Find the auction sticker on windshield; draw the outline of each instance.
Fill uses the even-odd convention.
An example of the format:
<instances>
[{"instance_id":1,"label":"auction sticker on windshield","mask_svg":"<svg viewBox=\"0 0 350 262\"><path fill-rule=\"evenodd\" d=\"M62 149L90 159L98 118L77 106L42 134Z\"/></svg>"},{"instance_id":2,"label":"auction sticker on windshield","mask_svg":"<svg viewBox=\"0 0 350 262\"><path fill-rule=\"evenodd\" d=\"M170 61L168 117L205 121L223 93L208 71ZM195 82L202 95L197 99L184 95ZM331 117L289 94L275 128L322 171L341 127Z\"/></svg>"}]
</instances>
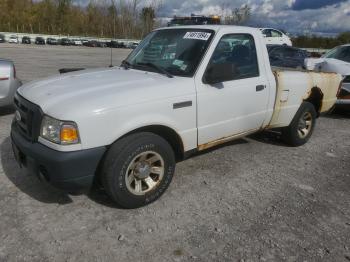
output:
<instances>
[{"instance_id":1,"label":"auction sticker on windshield","mask_svg":"<svg viewBox=\"0 0 350 262\"><path fill-rule=\"evenodd\" d=\"M184 39L191 39L207 41L210 38L211 34L212 33L202 32L187 32L184 37Z\"/></svg>"}]
</instances>

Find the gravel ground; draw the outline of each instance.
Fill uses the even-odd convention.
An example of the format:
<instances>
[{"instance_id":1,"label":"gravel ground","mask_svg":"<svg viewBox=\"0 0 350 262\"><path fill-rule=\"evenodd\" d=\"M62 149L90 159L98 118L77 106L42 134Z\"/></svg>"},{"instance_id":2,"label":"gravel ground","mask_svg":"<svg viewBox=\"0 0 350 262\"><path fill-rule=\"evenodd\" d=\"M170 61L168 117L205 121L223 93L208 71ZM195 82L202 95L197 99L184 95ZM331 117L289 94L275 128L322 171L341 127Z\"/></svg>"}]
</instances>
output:
<instances>
[{"instance_id":1,"label":"gravel ground","mask_svg":"<svg viewBox=\"0 0 350 262\"><path fill-rule=\"evenodd\" d=\"M163 197L151 205L137 210L121 210L113 205L103 191L95 189L87 195L69 196L42 184L34 177L29 176L17 166L13 156L9 137L12 112L2 109L0 119L0 261L301 261L350 261L350 116L345 114L320 118L313 137L307 145L299 148L290 148L281 143L275 134L266 132L227 144L178 164L172 184ZM15 60L19 76L26 81L53 74L61 67L84 66L94 67L109 65L109 49L85 48L18 46L0 45L0 57ZM128 54L129 50L114 50L115 60L119 62Z\"/></svg>"}]
</instances>

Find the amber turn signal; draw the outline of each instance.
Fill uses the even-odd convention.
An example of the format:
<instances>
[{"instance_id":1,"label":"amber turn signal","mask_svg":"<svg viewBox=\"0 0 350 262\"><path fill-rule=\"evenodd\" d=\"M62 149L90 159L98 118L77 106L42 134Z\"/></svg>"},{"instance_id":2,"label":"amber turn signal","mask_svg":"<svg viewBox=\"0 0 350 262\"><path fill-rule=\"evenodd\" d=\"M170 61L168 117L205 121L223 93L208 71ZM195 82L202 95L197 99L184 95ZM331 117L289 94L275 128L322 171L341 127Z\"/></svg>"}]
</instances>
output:
<instances>
[{"instance_id":1,"label":"amber turn signal","mask_svg":"<svg viewBox=\"0 0 350 262\"><path fill-rule=\"evenodd\" d=\"M60 136L61 142L61 144L75 144L79 142L79 137L77 129L74 125L63 125L61 128Z\"/></svg>"}]
</instances>

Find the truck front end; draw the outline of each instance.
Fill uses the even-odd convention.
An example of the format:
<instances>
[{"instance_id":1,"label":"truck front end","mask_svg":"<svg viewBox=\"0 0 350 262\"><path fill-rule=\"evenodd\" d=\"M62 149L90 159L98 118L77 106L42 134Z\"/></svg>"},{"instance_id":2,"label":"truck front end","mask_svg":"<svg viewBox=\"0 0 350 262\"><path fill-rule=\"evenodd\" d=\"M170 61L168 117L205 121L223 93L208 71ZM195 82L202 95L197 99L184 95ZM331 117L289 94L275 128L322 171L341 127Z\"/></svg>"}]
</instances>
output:
<instances>
[{"instance_id":1,"label":"truck front end","mask_svg":"<svg viewBox=\"0 0 350 262\"><path fill-rule=\"evenodd\" d=\"M11 131L12 144L15 157L20 166L26 168L30 173L60 189L71 191L77 191L90 188L93 182L94 176L100 161L107 148L102 147L86 150L77 150L66 152L64 150L64 145L78 145L80 142L78 126L74 122L57 120L46 115L39 106L29 101L17 93L14 99L16 109ZM49 144L56 145L57 149L54 149L44 144Z\"/></svg>"}]
</instances>

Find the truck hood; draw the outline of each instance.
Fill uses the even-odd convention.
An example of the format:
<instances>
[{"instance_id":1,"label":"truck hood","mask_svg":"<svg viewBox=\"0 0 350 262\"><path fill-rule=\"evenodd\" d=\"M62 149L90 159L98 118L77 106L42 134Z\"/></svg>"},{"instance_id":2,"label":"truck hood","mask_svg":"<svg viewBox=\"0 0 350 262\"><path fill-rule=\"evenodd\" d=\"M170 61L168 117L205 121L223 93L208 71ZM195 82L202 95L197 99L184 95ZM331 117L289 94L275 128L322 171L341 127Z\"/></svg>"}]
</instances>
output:
<instances>
[{"instance_id":1,"label":"truck hood","mask_svg":"<svg viewBox=\"0 0 350 262\"><path fill-rule=\"evenodd\" d=\"M100 113L117 108L164 99L176 96L193 93L195 91L189 88L185 92L183 88L175 88L178 86L193 86L193 80L190 78L179 77L169 78L161 74L130 69L128 70L118 67L110 68L90 70L84 70L56 76L26 84L21 87L18 92L22 96L26 99L40 106L44 113L62 120L73 120L74 113L85 112Z\"/></svg>"}]
</instances>

